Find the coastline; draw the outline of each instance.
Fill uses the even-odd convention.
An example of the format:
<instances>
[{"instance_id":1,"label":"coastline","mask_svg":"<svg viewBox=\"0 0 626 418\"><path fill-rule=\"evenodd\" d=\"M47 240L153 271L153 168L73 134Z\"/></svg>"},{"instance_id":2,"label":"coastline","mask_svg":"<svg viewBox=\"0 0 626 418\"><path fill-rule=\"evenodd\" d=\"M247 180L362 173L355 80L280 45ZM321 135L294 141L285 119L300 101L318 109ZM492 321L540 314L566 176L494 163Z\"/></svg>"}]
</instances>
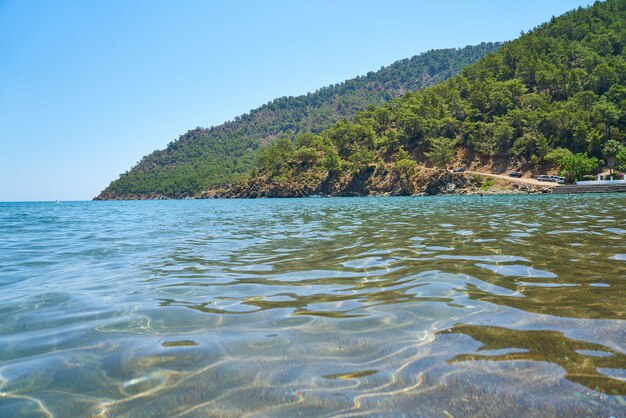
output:
<instances>
[{"instance_id":1,"label":"coastline","mask_svg":"<svg viewBox=\"0 0 626 418\"><path fill-rule=\"evenodd\" d=\"M212 189L199 193L193 196L177 197L169 197L154 193L143 195L118 196L112 195L100 195L92 200L158 200L240 198L248 199L263 198L342 197L387 196L422 196L487 195L532 194L551 194L556 184L534 184L526 182L529 178L517 179L507 179L495 174L485 173L463 173L441 172L419 177L409 184L404 184L400 181L386 181L374 178L375 181L348 182L345 187L329 187L325 184L275 184L262 177L243 183L239 183Z\"/></svg>"}]
</instances>

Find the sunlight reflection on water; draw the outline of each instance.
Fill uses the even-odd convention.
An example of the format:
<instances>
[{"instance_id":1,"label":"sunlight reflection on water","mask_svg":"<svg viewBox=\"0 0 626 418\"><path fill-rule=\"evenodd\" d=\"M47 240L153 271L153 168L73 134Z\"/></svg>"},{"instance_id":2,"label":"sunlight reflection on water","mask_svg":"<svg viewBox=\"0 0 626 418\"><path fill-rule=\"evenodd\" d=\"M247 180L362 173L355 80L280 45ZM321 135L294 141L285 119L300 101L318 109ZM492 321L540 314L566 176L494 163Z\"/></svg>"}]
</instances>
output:
<instances>
[{"instance_id":1,"label":"sunlight reflection on water","mask_svg":"<svg viewBox=\"0 0 626 418\"><path fill-rule=\"evenodd\" d=\"M0 203L0 416L132 416L177 415L194 416L387 414L391 411L413 415L501 415L513 408L521 415L618 415L625 410L626 330L626 244L621 226L626 224L626 195L575 195L571 196L513 196L434 198L376 198L130 202Z\"/></svg>"}]
</instances>

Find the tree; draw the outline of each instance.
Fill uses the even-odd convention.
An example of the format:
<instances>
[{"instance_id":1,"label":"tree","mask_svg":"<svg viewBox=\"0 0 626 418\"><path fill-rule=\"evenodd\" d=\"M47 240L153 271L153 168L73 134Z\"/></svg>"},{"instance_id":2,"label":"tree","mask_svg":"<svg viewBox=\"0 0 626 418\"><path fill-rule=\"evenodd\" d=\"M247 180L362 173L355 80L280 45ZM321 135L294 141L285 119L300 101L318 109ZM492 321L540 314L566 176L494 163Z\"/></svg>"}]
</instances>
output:
<instances>
[{"instance_id":1,"label":"tree","mask_svg":"<svg viewBox=\"0 0 626 418\"><path fill-rule=\"evenodd\" d=\"M576 153L578 154L573 154L564 158L561 164L562 174L568 181L572 182L581 178L586 175L591 174L599 168L599 160L594 157L589 158L586 153Z\"/></svg>"},{"instance_id":2,"label":"tree","mask_svg":"<svg viewBox=\"0 0 626 418\"><path fill-rule=\"evenodd\" d=\"M622 146L621 148L616 155L615 160L617 169L624 171L626 171L626 146Z\"/></svg>"},{"instance_id":3,"label":"tree","mask_svg":"<svg viewBox=\"0 0 626 418\"><path fill-rule=\"evenodd\" d=\"M560 147L556 149L547 154L545 158L548 161L553 161L560 165L564 159L572 155L573 153L569 150L565 148Z\"/></svg>"},{"instance_id":4,"label":"tree","mask_svg":"<svg viewBox=\"0 0 626 418\"><path fill-rule=\"evenodd\" d=\"M318 157L318 152L315 148L309 147L301 147L296 150L295 159L302 164L308 164L315 163Z\"/></svg>"},{"instance_id":5,"label":"tree","mask_svg":"<svg viewBox=\"0 0 626 418\"><path fill-rule=\"evenodd\" d=\"M397 172L406 184L410 184L410 178L415 175L418 170L418 165L403 148L399 148L397 155L396 160L393 165L394 170Z\"/></svg>"},{"instance_id":6,"label":"tree","mask_svg":"<svg viewBox=\"0 0 626 418\"><path fill-rule=\"evenodd\" d=\"M365 147L359 145L355 145L353 150L349 158L350 162L354 163L356 169L359 171L363 170L365 167L374 162L374 157L375 155L373 151Z\"/></svg>"},{"instance_id":7,"label":"tree","mask_svg":"<svg viewBox=\"0 0 626 418\"><path fill-rule=\"evenodd\" d=\"M607 141L611 141L611 127L617 124L622 113L618 107L609 101L603 98L602 100L598 101L594 109L595 117L599 123L603 123L605 128L604 133Z\"/></svg>"},{"instance_id":8,"label":"tree","mask_svg":"<svg viewBox=\"0 0 626 418\"><path fill-rule=\"evenodd\" d=\"M319 151L316 159L310 149L301 151L298 157L317 170L323 158L325 166L338 167L338 157L329 152L329 144L334 148L328 134L320 138L317 134L330 128L341 120L350 120L370 105L370 122L366 129L358 130L360 124L350 124L344 139L348 142L346 147L340 147L341 156L348 159L353 141L368 147L376 136L391 135L397 114L390 108L379 107L393 98L402 96L405 91L415 91L450 78L464 67L500 47L499 43L486 43L459 50L451 49L431 51L410 59L399 61L376 72L339 83L302 96L278 98L230 121L207 129L196 128L174 140L166 148L146 156L127 173L111 183L101 195L106 198L163 195L170 197L190 196L212 187L225 185L237 180L242 173L249 172L255 165L263 176L275 172L279 174L288 169L295 169L294 161L282 163L276 158L282 153L292 159L296 158L274 148L262 158L266 168L260 165L259 158L267 144L283 137L294 139L300 134L312 132L297 143L294 148L308 147Z\"/></svg>"},{"instance_id":9,"label":"tree","mask_svg":"<svg viewBox=\"0 0 626 418\"><path fill-rule=\"evenodd\" d=\"M264 148L259 158L259 162L262 168L265 172L269 172L276 176L281 173L286 169L288 164L293 157L295 151L293 142L286 138L281 138L272 143Z\"/></svg>"},{"instance_id":10,"label":"tree","mask_svg":"<svg viewBox=\"0 0 626 418\"><path fill-rule=\"evenodd\" d=\"M445 137L430 138L430 151L425 153L426 156L433 165L441 169L447 170L447 166L454 158L456 141Z\"/></svg>"},{"instance_id":11,"label":"tree","mask_svg":"<svg viewBox=\"0 0 626 418\"><path fill-rule=\"evenodd\" d=\"M594 157L588 157L586 153L580 153L574 154L569 150L562 148L558 148L547 155L546 159L557 162L561 168L561 174L565 177L568 182L572 182L583 177L585 175L591 174L599 168L601 161Z\"/></svg>"},{"instance_id":12,"label":"tree","mask_svg":"<svg viewBox=\"0 0 626 418\"><path fill-rule=\"evenodd\" d=\"M623 147L618 141L614 140L608 140L603 149L603 153L608 165L610 170L610 174L612 174L615 163L615 158Z\"/></svg>"}]
</instances>

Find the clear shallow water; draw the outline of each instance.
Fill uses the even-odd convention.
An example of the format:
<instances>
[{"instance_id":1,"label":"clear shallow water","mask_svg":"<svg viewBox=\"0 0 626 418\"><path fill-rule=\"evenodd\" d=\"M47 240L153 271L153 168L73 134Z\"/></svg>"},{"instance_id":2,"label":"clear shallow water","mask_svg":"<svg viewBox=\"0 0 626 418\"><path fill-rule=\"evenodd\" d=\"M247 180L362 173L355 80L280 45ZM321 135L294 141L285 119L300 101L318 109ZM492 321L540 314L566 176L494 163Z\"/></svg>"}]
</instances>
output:
<instances>
[{"instance_id":1,"label":"clear shallow water","mask_svg":"<svg viewBox=\"0 0 626 418\"><path fill-rule=\"evenodd\" d=\"M335 415L508 416L626 416L626 194L608 195L326 199L41 203L0 203L0 416L258 416Z\"/></svg>"}]
</instances>

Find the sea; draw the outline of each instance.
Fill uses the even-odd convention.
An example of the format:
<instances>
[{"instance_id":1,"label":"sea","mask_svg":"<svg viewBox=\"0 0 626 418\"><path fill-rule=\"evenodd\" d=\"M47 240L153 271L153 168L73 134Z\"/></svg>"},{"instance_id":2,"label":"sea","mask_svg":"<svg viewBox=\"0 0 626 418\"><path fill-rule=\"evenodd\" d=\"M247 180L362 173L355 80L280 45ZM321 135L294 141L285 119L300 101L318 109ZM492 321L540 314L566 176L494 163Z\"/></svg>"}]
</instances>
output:
<instances>
[{"instance_id":1,"label":"sea","mask_svg":"<svg viewBox=\"0 0 626 418\"><path fill-rule=\"evenodd\" d=\"M322 198L290 199L0 203L0 417L207 417L300 416L481 417L626 416L626 194L580 194L572 195Z\"/></svg>"}]
</instances>

